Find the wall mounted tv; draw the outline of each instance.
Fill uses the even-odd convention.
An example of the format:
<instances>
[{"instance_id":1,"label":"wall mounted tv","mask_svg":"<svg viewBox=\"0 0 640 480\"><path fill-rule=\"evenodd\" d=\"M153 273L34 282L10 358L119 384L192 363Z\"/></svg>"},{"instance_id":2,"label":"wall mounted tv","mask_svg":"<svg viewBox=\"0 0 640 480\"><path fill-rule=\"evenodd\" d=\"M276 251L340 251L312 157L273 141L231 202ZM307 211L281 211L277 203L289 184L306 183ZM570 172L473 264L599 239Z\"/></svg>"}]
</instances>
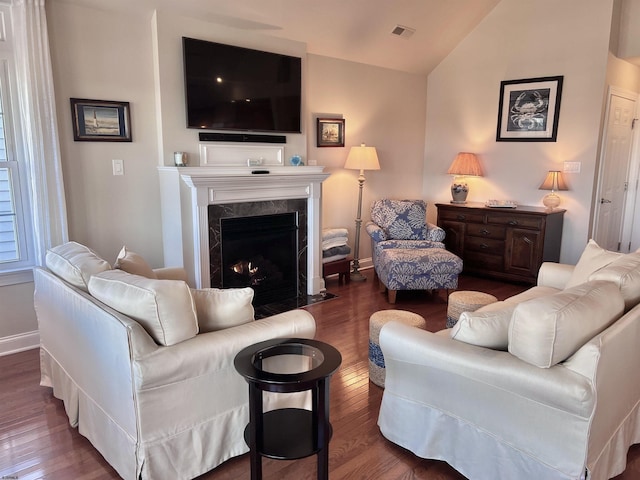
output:
<instances>
[{"instance_id":1,"label":"wall mounted tv","mask_svg":"<svg viewBox=\"0 0 640 480\"><path fill-rule=\"evenodd\" d=\"M187 127L201 129L301 133L301 58L183 37Z\"/></svg>"}]
</instances>

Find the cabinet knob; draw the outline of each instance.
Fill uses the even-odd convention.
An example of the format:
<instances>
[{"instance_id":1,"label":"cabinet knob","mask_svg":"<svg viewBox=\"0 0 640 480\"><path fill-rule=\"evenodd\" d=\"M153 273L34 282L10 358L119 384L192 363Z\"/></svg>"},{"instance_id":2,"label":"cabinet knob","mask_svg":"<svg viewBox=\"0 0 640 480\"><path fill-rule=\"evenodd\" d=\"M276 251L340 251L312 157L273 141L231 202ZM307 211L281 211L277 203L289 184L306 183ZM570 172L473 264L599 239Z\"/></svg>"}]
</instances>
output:
<instances>
[{"instance_id":1,"label":"cabinet knob","mask_svg":"<svg viewBox=\"0 0 640 480\"><path fill-rule=\"evenodd\" d=\"M481 249L486 249L490 247L487 244L483 243L479 245Z\"/></svg>"},{"instance_id":2,"label":"cabinet knob","mask_svg":"<svg viewBox=\"0 0 640 480\"><path fill-rule=\"evenodd\" d=\"M483 228L480 232L483 236L486 236L490 234L490 230L489 232L488 230Z\"/></svg>"},{"instance_id":3,"label":"cabinet knob","mask_svg":"<svg viewBox=\"0 0 640 480\"><path fill-rule=\"evenodd\" d=\"M458 214L457 217L458 220L465 220L466 217L464 216L466 215Z\"/></svg>"},{"instance_id":4,"label":"cabinet knob","mask_svg":"<svg viewBox=\"0 0 640 480\"><path fill-rule=\"evenodd\" d=\"M509 220L508 224L514 226L519 224L520 223L516 220Z\"/></svg>"}]
</instances>

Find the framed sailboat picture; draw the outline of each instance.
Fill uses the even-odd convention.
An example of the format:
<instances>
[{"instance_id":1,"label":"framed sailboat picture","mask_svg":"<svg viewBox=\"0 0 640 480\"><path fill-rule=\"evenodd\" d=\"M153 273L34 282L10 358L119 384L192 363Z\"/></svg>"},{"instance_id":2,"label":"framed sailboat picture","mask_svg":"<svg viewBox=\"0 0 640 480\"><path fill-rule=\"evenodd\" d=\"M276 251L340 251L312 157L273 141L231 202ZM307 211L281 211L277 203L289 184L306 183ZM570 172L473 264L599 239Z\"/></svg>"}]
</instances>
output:
<instances>
[{"instance_id":1,"label":"framed sailboat picture","mask_svg":"<svg viewBox=\"0 0 640 480\"><path fill-rule=\"evenodd\" d=\"M129 102L93 100L86 99L70 98L74 138L75 141L99 141L132 142L130 123L130 111Z\"/></svg>"}]
</instances>

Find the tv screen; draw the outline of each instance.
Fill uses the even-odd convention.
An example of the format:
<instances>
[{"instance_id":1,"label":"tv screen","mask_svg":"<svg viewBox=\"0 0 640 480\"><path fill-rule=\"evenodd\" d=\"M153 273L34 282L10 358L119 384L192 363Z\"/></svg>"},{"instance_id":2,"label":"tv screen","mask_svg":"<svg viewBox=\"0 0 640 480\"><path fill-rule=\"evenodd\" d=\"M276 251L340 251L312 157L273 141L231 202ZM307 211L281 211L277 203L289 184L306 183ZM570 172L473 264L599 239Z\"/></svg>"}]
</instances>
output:
<instances>
[{"instance_id":1,"label":"tv screen","mask_svg":"<svg viewBox=\"0 0 640 480\"><path fill-rule=\"evenodd\" d=\"M183 37L187 127L201 129L301 133L301 58L206 41Z\"/></svg>"}]
</instances>

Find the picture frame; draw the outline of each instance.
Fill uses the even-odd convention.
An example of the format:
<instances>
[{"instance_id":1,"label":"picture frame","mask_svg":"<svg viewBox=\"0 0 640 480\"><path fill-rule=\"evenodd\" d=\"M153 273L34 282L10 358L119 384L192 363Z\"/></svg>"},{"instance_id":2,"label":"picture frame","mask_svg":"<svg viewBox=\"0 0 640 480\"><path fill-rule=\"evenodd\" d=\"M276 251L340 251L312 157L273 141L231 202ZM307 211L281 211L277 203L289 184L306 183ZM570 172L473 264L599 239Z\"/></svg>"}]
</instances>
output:
<instances>
[{"instance_id":1,"label":"picture frame","mask_svg":"<svg viewBox=\"0 0 640 480\"><path fill-rule=\"evenodd\" d=\"M553 76L551 77L544 77L502 81L500 85L500 92L496 141L528 142L556 142L557 135L563 80L563 76Z\"/></svg>"},{"instance_id":2,"label":"picture frame","mask_svg":"<svg viewBox=\"0 0 640 480\"><path fill-rule=\"evenodd\" d=\"M130 115L130 102L97 100L70 98L74 141L93 141L126 142L132 142Z\"/></svg>"},{"instance_id":3,"label":"picture frame","mask_svg":"<svg viewBox=\"0 0 640 480\"><path fill-rule=\"evenodd\" d=\"M345 119L339 119L317 118L317 147L344 147L345 143Z\"/></svg>"}]
</instances>

